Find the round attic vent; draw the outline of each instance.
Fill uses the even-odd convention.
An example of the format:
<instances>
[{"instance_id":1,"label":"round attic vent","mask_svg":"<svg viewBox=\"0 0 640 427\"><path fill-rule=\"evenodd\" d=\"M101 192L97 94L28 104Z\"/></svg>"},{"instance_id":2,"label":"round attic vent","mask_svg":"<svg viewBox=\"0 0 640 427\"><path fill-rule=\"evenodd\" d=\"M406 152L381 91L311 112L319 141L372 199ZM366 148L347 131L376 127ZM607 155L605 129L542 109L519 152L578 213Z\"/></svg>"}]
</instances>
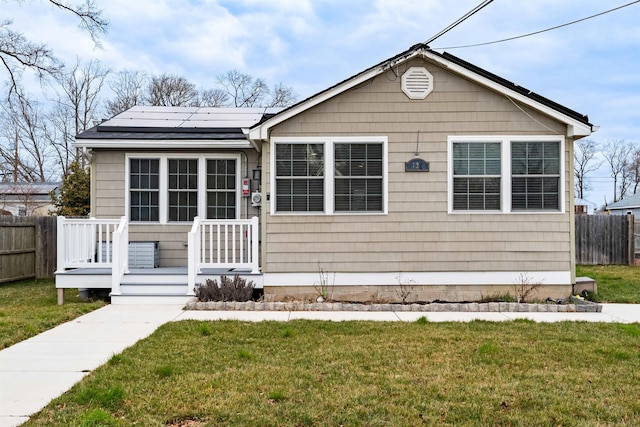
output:
<instances>
[{"instance_id":1,"label":"round attic vent","mask_svg":"<svg viewBox=\"0 0 640 427\"><path fill-rule=\"evenodd\" d=\"M404 93L411 99L424 99L433 91L433 76L423 67L411 67L402 75L401 82L401 86Z\"/></svg>"}]
</instances>

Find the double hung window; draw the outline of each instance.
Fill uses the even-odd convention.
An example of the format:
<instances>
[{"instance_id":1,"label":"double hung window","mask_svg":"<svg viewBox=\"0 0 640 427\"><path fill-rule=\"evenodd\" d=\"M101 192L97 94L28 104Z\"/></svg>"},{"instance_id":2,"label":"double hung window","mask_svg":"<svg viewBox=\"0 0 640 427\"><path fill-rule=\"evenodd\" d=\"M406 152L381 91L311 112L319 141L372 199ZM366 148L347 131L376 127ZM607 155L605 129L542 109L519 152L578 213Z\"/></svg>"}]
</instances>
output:
<instances>
[{"instance_id":1,"label":"double hung window","mask_svg":"<svg viewBox=\"0 0 640 427\"><path fill-rule=\"evenodd\" d=\"M378 212L382 211L383 194L383 148L381 143L338 143L334 144L335 208L335 212L349 212L368 211Z\"/></svg>"},{"instance_id":2,"label":"double hung window","mask_svg":"<svg viewBox=\"0 0 640 427\"><path fill-rule=\"evenodd\" d=\"M454 210L500 210L501 206L500 188L501 184L501 144L493 142L472 143L468 142L453 143L453 204Z\"/></svg>"},{"instance_id":3,"label":"double hung window","mask_svg":"<svg viewBox=\"0 0 640 427\"><path fill-rule=\"evenodd\" d=\"M132 222L155 222L159 223L190 222L197 216L210 219L236 219L239 212L238 206L240 198L238 193L239 183L239 175L237 170L238 158L210 158L203 155L179 157L174 158L166 155L157 155L140 158L132 156L128 156L128 195L129 217Z\"/></svg>"},{"instance_id":4,"label":"double hung window","mask_svg":"<svg viewBox=\"0 0 640 427\"><path fill-rule=\"evenodd\" d=\"M272 191L276 195L272 213L386 213L386 138L364 138L315 138L311 141L282 138L275 140L272 161L275 174Z\"/></svg>"},{"instance_id":5,"label":"double hung window","mask_svg":"<svg viewBox=\"0 0 640 427\"><path fill-rule=\"evenodd\" d=\"M449 137L450 183L449 204L451 212L497 211L502 212L557 212L561 210L563 195L562 182L563 140L555 137Z\"/></svg>"},{"instance_id":6,"label":"double hung window","mask_svg":"<svg viewBox=\"0 0 640 427\"><path fill-rule=\"evenodd\" d=\"M322 212L324 208L324 145L319 143L307 144L283 144L276 144L276 210L280 212Z\"/></svg>"},{"instance_id":7,"label":"double hung window","mask_svg":"<svg viewBox=\"0 0 640 427\"><path fill-rule=\"evenodd\" d=\"M159 220L159 192L160 184L159 159L130 159L130 176L129 180L130 196L130 221L144 221L153 222Z\"/></svg>"},{"instance_id":8,"label":"double hung window","mask_svg":"<svg viewBox=\"0 0 640 427\"><path fill-rule=\"evenodd\" d=\"M558 142L512 142L511 146L512 160L512 210L559 210L560 168L560 148Z\"/></svg>"}]
</instances>

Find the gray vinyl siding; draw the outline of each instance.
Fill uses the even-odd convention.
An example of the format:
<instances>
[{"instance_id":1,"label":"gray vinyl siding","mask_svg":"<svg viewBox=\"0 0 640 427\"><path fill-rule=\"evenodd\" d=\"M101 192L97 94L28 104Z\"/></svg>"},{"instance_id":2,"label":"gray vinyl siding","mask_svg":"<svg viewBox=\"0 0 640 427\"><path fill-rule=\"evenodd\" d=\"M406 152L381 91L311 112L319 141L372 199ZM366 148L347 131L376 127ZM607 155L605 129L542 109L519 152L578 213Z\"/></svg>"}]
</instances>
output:
<instances>
[{"instance_id":1,"label":"gray vinyl siding","mask_svg":"<svg viewBox=\"0 0 640 427\"><path fill-rule=\"evenodd\" d=\"M92 186L92 204L91 215L100 219L116 219L127 214L125 210L126 202L126 182L125 171L126 153L135 153L133 151L95 149L92 156L92 173L94 182ZM130 223L130 241L159 241L160 257L160 267L166 267L187 266L187 234L191 228L191 224L142 224ZM247 162L242 155L240 163L240 172L242 177L251 176L251 170L257 166L258 152L247 150L248 162L248 173L247 169ZM242 198L240 218L245 218L259 215L258 211L250 205L250 199ZM198 150L191 152L185 152L186 157L191 154L198 155L207 153L206 151ZM135 150L136 155L144 156L144 152ZM161 153L160 149L154 148L153 154ZM218 155L221 151L210 152Z\"/></svg>"},{"instance_id":2,"label":"gray vinyl siding","mask_svg":"<svg viewBox=\"0 0 640 427\"><path fill-rule=\"evenodd\" d=\"M302 113L272 129L271 137L348 136L388 136L388 215L270 215L269 201L264 207L263 271L268 272L317 272L320 266L328 271L344 272L453 271L569 271L571 267L570 226L570 139L566 138L564 171L565 205L562 213L448 214L447 172L447 137L456 135L566 135L565 125L521 105L517 107L505 97L422 60L415 60L394 70L400 76L409 66L425 66L434 77L434 91L424 100L409 100L400 89L400 79L390 71ZM420 133L419 156L430 163L430 173L406 173L403 164L414 156L418 129ZM271 146L263 144L263 168L266 172L265 188L269 188L270 173L268 169Z\"/></svg>"}]
</instances>

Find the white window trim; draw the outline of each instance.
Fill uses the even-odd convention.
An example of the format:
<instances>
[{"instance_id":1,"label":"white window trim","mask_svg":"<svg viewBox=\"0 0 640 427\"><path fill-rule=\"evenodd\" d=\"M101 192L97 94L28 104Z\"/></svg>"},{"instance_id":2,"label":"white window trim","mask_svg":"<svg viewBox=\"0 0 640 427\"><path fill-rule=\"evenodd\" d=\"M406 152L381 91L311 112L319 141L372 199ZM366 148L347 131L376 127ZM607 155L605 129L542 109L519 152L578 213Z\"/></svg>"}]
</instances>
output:
<instances>
[{"instance_id":1,"label":"white window trim","mask_svg":"<svg viewBox=\"0 0 640 427\"><path fill-rule=\"evenodd\" d=\"M198 160L198 216L201 218L206 218L206 161L224 159L236 161L236 215L235 219L240 219L242 197L241 196L241 181L242 179L240 154L232 153L227 154L199 153L171 154L157 153L125 153L125 215L128 221L131 221L130 214L130 159L159 159L159 221L137 221L132 224L156 225L158 224L167 225L178 225L191 224L191 221L168 221L168 214L169 208L168 203L168 159L175 159Z\"/></svg>"},{"instance_id":2,"label":"white window trim","mask_svg":"<svg viewBox=\"0 0 640 427\"><path fill-rule=\"evenodd\" d=\"M560 135L543 135L539 136L531 135L486 135L482 136L474 135L458 135L447 137L447 164L448 178L447 182L448 202L448 214L478 214L476 215L503 213L516 214L566 214L565 197L566 178L565 159L565 137ZM511 142L549 142L547 141L560 142L560 169L559 210L520 210L512 211L511 202ZM453 144L462 142L475 143L497 142L501 144L501 210L453 210Z\"/></svg>"},{"instance_id":3,"label":"white window trim","mask_svg":"<svg viewBox=\"0 0 640 427\"><path fill-rule=\"evenodd\" d=\"M316 216L321 215L356 215L360 216L367 215L388 215L388 137L384 136L359 136L357 137L277 137L271 138L270 162L270 198L270 215ZM380 212L365 211L357 212L334 212L334 152L333 148L335 143L382 143L383 149L383 170L382 174L383 182L383 210ZM324 174L324 212L276 212L276 201L275 146L277 143L324 144L324 150L325 169Z\"/></svg>"}]
</instances>

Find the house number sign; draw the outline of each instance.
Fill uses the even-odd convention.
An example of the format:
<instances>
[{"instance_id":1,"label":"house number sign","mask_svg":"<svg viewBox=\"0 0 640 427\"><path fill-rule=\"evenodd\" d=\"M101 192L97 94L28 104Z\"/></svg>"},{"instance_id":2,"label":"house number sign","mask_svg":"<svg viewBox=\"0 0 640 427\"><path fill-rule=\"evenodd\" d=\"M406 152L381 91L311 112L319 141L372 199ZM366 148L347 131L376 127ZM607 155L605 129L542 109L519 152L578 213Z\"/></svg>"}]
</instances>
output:
<instances>
[{"instance_id":1,"label":"house number sign","mask_svg":"<svg viewBox=\"0 0 640 427\"><path fill-rule=\"evenodd\" d=\"M429 163L420 158L413 158L405 163L405 172L429 172Z\"/></svg>"}]
</instances>

